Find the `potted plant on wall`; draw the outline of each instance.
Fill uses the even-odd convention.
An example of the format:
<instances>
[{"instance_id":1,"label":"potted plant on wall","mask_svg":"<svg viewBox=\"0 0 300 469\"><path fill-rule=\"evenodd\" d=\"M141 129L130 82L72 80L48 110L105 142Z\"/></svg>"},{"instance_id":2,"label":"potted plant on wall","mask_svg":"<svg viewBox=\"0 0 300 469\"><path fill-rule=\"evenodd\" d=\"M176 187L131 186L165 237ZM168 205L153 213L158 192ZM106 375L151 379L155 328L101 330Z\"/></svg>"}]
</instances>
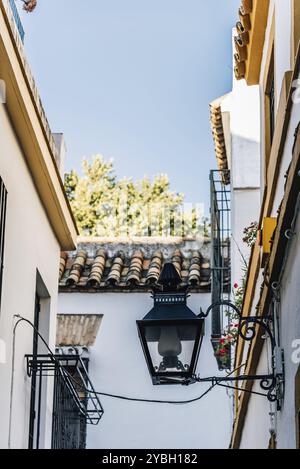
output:
<instances>
[{"instance_id":1,"label":"potted plant on wall","mask_svg":"<svg viewBox=\"0 0 300 469\"><path fill-rule=\"evenodd\" d=\"M220 371L221 370L231 369L231 359L232 347L236 344L238 333L239 323L232 323L227 326L224 331L222 335L215 347L215 356L217 360Z\"/></svg>"},{"instance_id":2,"label":"potted plant on wall","mask_svg":"<svg viewBox=\"0 0 300 469\"><path fill-rule=\"evenodd\" d=\"M31 12L36 8L37 4L37 0L22 0L23 2L23 8L26 12L30 13Z\"/></svg>"},{"instance_id":3,"label":"potted plant on wall","mask_svg":"<svg viewBox=\"0 0 300 469\"><path fill-rule=\"evenodd\" d=\"M224 370L231 369L231 360L232 350L235 346L237 344L239 324L238 325L239 316L233 311L226 313L229 325L224 330L221 337L216 338L213 342L214 353L220 370ZM234 303L240 311L242 310L248 271L248 263L242 254L244 264L243 275L240 286L237 282L234 285ZM243 230L243 235L244 233L243 242L251 249L252 249L256 241L258 233L258 222L253 222Z\"/></svg>"}]
</instances>

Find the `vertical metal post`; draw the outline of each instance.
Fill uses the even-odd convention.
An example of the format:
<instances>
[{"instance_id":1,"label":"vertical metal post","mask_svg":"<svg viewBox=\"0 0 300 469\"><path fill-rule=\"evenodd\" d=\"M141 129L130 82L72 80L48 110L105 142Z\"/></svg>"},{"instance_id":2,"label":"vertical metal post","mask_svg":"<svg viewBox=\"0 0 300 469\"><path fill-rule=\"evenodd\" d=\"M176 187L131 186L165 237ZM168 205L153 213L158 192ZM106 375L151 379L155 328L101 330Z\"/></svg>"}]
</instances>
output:
<instances>
[{"instance_id":1,"label":"vertical metal post","mask_svg":"<svg viewBox=\"0 0 300 469\"><path fill-rule=\"evenodd\" d=\"M4 261L4 246L5 236L6 216L7 196L7 192L3 182L1 178L0 179L0 311L1 313L1 308L2 286L3 275Z\"/></svg>"},{"instance_id":2,"label":"vertical metal post","mask_svg":"<svg viewBox=\"0 0 300 469\"><path fill-rule=\"evenodd\" d=\"M36 394L37 372L37 367L38 345L38 336L37 332L39 327L40 301L40 298L36 295L35 305L34 322L35 329L33 333L33 360L36 362L32 370L31 385L30 413L29 430L29 436L28 449L34 449L35 422L36 416Z\"/></svg>"},{"instance_id":3,"label":"vertical metal post","mask_svg":"<svg viewBox=\"0 0 300 469\"><path fill-rule=\"evenodd\" d=\"M41 414L41 410L42 392L42 377L43 371L42 364L40 364L39 371L39 382L38 401L38 410L37 419L36 438L36 449L39 449L40 437Z\"/></svg>"}]
</instances>

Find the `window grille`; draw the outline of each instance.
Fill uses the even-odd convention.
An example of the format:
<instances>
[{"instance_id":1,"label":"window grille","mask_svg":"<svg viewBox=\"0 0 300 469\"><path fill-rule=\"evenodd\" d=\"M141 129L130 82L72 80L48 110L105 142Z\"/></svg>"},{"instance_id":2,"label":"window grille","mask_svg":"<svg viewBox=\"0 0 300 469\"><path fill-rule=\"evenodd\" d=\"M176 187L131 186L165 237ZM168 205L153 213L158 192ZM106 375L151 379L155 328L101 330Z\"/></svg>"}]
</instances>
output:
<instances>
[{"instance_id":1,"label":"window grille","mask_svg":"<svg viewBox=\"0 0 300 469\"><path fill-rule=\"evenodd\" d=\"M41 401L46 383L46 379L53 379L54 387L52 430L52 449L84 449L86 442L86 429L88 424L93 425L97 425L101 419L104 412L98 396L96 394L88 374L88 358L82 358L78 353L67 355L39 355L35 357L31 355L26 356L27 362L27 373L30 378L36 372L37 380L37 392L35 409L31 411L35 413L36 423L36 431L37 439L35 448L39 449L39 437L43 418L41 410L43 407Z\"/></svg>"}]
</instances>

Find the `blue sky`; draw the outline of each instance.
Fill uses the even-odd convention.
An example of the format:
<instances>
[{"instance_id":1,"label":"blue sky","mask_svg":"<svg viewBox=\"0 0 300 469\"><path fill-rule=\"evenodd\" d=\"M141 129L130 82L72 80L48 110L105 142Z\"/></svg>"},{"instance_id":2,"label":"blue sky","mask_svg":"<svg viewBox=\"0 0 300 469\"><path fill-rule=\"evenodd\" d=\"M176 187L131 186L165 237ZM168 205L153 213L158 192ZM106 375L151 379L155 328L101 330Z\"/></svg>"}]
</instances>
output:
<instances>
[{"instance_id":1,"label":"blue sky","mask_svg":"<svg viewBox=\"0 0 300 469\"><path fill-rule=\"evenodd\" d=\"M185 194L187 202L204 203L206 214L209 209L209 170L216 167L209 122L209 101L231 90L232 75L231 30L237 20L238 0L38 0L38 9L32 14L21 14L26 33L25 46L53 132L64 132L68 149L67 169L80 167L81 157L99 153L114 160L118 177L129 176L134 178L166 172L170 178L172 189Z\"/></svg>"}]
</instances>

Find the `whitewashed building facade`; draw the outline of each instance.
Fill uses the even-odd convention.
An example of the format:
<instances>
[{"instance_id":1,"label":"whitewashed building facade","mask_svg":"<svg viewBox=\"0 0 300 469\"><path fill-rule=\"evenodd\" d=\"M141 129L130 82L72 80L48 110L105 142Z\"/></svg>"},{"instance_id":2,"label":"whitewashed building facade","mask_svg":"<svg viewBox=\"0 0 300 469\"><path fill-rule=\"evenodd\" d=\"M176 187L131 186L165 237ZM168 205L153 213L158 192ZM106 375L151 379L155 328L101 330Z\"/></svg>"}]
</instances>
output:
<instances>
[{"instance_id":1,"label":"whitewashed building facade","mask_svg":"<svg viewBox=\"0 0 300 469\"><path fill-rule=\"evenodd\" d=\"M241 287L243 274L250 255L249 247L243 242L244 230L253 222L258 222L258 215L261 197L260 140L260 119L259 86L248 87L244 81L237 81L233 75L233 87L231 92L217 99L210 104L212 129L218 166L223 176L224 184L230 193L231 229L230 257L231 261L231 277L232 285L237 284Z\"/></svg>"},{"instance_id":2,"label":"whitewashed building facade","mask_svg":"<svg viewBox=\"0 0 300 469\"><path fill-rule=\"evenodd\" d=\"M134 398L183 401L197 397L210 387L210 383L192 385L188 387L180 385L153 386L139 340L136 321L142 319L152 308L151 288L158 279L164 263L173 262L182 279L182 284L189 284L191 290L188 305L195 314L199 314L201 306L204 311L211 303L209 262L211 245L175 238L157 239L149 237L140 239L113 241L99 239L79 241L77 252L63 253L61 261L61 277L59 291L57 349L62 353L83 347L89 358L89 374L97 391ZM187 405L177 405L127 401L104 396L100 396L105 413L97 426L87 426L87 448L122 448L126 449L151 448L225 448L229 446L231 404L225 389L216 387L201 400ZM202 377L220 374L210 340L211 325L207 319L197 371ZM72 335L72 329L77 335Z\"/></svg>"},{"instance_id":3,"label":"whitewashed building facade","mask_svg":"<svg viewBox=\"0 0 300 469\"><path fill-rule=\"evenodd\" d=\"M45 383L41 404L41 419L38 425L34 415L35 399L34 394L39 382L28 375L25 355L45 351L31 325L23 320L16 326L21 316L35 325L51 347L55 347L57 300L57 279L61 249L75 249L77 232L64 191L57 162L60 156L51 134L23 48L21 25L15 11L11 9L12 2L0 0L0 85L1 89L0 110L0 295L1 299L0 320L0 447L16 449L36 448L38 438L40 448L51 448L52 410L53 394L50 382Z\"/></svg>"}]
</instances>

